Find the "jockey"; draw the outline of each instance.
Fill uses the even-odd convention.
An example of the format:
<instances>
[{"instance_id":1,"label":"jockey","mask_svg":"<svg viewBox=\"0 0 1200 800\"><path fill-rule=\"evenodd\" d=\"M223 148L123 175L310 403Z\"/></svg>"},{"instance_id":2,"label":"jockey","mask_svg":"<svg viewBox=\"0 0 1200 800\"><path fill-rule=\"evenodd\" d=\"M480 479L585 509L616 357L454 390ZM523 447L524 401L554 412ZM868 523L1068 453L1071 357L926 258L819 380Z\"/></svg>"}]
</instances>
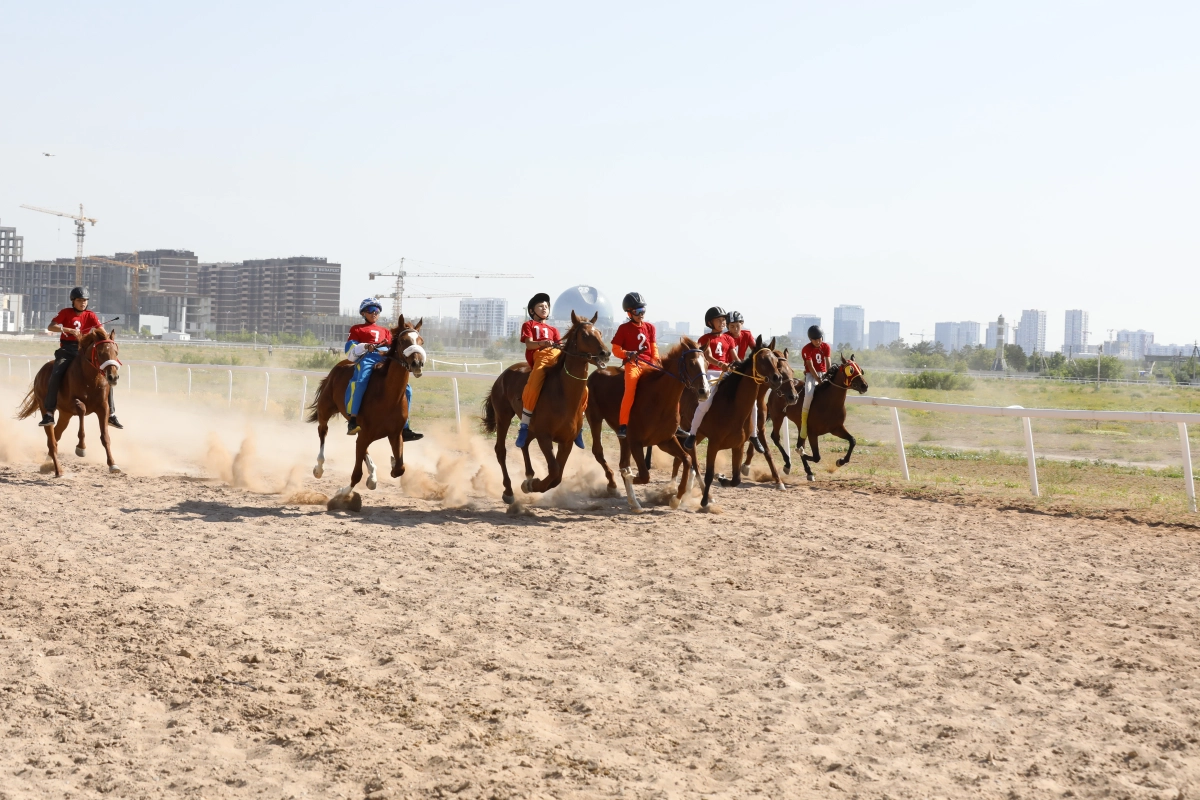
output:
<instances>
[{"instance_id":1,"label":"jockey","mask_svg":"<svg viewBox=\"0 0 1200 800\"><path fill-rule=\"evenodd\" d=\"M58 396L64 374L79 352L79 339L91 330L103 326L95 313L87 309L89 298L88 289L75 286L70 293L71 307L62 309L48 325L47 330L60 333L60 347L55 353L55 359L43 405L45 411L39 425L45 427L53 425ZM109 391L110 415L107 424L118 429L123 429L123 425L117 420L113 393L111 385Z\"/></svg>"},{"instance_id":2,"label":"jockey","mask_svg":"<svg viewBox=\"0 0 1200 800\"><path fill-rule=\"evenodd\" d=\"M830 364L831 349L828 343L823 342L823 333L819 326L813 325L808 330L809 343L802 348L801 353L804 365L804 391L799 438L802 442L807 436L807 424L809 412L816 386L823 380Z\"/></svg>"},{"instance_id":3,"label":"jockey","mask_svg":"<svg viewBox=\"0 0 1200 800\"><path fill-rule=\"evenodd\" d=\"M749 330L744 328L744 316L738 311L729 311L728 320L728 333L735 343L733 351L733 362L743 361L755 345L755 337ZM758 402L756 401L752 408L750 417L751 429L751 443L757 452L763 453L764 449L758 438Z\"/></svg>"},{"instance_id":4,"label":"jockey","mask_svg":"<svg viewBox=\"0 0 1200 800\"><path fill-rule=\"evenodd\" d=\"M388 328L376 324L382 310L380 303L374 298L366 298L360 305L360 313L364 319L364 323L350 327L345 349L346 358L355 365L354 373L346 389L345 403L348 420L347 435L356 435L360 430L357 416L373 370L382 362L392 343L392 334ZM407 421L402 433L403 442L420 440L424 435L411 431ZM405 384L405 396L410 408L412 395L411 384Z\"/></svg>"},{"instance_id":5,"label":"jockey","mask_svg":"<svg viewBox=\"0 0 1200 800\"><path fill-rule=\"evenodd\" d=\"M652 324L644 321L646 302L639 292L630 292L623 298L622 305L629 319L618 327L611 342L613 354L624 360L624 392L621 403L617 433L618 438L625 438L630 414L635 398L637 381L648 365L658 365L660 360L655 329Z\"/></svg>"},{"instance_id":6,"label":"jockey","mask_svg":"<svg viewBox=\"0 0 1200 800\"><path fill-rule=\"evenodd\" d=\"M528 429L544 383L546 369L557 363L562 353L560 334L557 328L547 323L550 311L550 296L545 293L537 293L528 301L527 310L530 319L523 323L520 333L520 339L525 345L525 358L530 367L530 373L522 397L522 411L520 424L515 444L522 448L528 444ZM574 444L581 449L585 447L581 429Z\"/></svg>"},{"instance_id":7,"label":"jockey","mask_svg":"<svg viewBox=\"0 0 1200 800\"><path fill-rule=\"evenodd\" d=\"M711 384L720 380L726 370L731 368L736 344L734 340L725 330L728 316L726 311L717 305L708 309L705 315L705 325L711 330L699 338L697 342L708 365L707 377ZM694 414L691 429L683 442L684 448L693 449L700 426L717 393L714 386L706 399L700 402Z\"/></svg>"}]
</instances>

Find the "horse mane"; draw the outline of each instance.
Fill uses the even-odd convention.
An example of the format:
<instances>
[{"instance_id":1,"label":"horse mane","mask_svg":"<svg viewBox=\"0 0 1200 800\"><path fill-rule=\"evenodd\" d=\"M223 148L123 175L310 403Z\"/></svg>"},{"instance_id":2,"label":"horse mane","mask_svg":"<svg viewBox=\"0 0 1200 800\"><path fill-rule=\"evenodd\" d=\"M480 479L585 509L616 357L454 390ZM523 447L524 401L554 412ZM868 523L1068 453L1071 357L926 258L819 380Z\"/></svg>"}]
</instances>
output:
<instances>
[{"instance_id":1,"label":"horse mane","mask_svg":"<svg viewBox=\"0 0 1200 800\"><path fill-rule=\"evenodd\" d=\"M696 343L689 337L685 336L681 336L679 342L671 347L667 354L663 357L663 361L680 357L685 349L692 350L697 349Z\"/></svg>"},{"instance_id":2,"label":"horse mane","mask_svg":"<svg viewBox=\"0 0 1200 800\"><path fill-rule=\"evenodd\" d=\"M582 324L592 324L588 319L580 318L578 322L573 322L562 337L561 340L565 357L566 349L570 337L575 334L577 329L582 330ZM564 370L567 358L561 356L551 367L547 368L546 373Z\"/></svg>"},{"instance_id":3,"label":"horse mane","mask_svg":"<svg viewBox=\"0 0 1200 800\"><path fill-rule=\"evenodd\" d=\"M736 393L741 380L743 380L747 373L751 373L753 368L752 362L758 352L768 349L766 345L757 341L753 348L750 349L745 358L740 361L733 364L734 371L725 375L721 382L721 386L727 384L732 387L729 391Z\"/></svg>"},{"instance_id":4,"label":"horse mane","mask_svg":"<svg viewBox=\"0 0 1200 800\"><path fill-rule=\"evenodd\" d=\"M90 330L79 339L80 350L97 342L102 341L113 341L109 333L102 327L97 327Z\"/></svg>"}]
</instances>

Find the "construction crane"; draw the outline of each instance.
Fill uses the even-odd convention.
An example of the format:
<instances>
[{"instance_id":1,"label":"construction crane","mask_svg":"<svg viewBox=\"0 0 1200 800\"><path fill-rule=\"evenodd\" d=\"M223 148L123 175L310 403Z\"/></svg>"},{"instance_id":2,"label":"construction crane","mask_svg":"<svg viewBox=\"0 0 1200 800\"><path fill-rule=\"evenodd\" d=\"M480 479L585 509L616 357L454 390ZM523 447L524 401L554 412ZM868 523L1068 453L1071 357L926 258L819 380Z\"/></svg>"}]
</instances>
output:
<instances>
[{"instance_id":1,"label":"construction crane","mask_svg":"<svg viewBox=\"0 0 1200 800\"><path fill-rule=\"evenodd\" d=\"M22 205L21 208L27 209L75 220L77 245L76 264L76 276L75 281L76 285L83 286L83 252L85 232L85 223L89 223L94 226L98 220L84 216L83 204L80 204L78 215L46 209L29 205Z\"/></svg>"},{"instance_id":2,"label":"construction crane","mask_svg":"<svg viewBox=\"0 0 1200 800\"><path fill-rule=\"evenodd\" d=\"M373 280L377 277L395 277L395 292L389 296L393 299L394 316L398 320L403 308L403 300L404 296L427 298L452 297L470 297L470 294L405 294L405 279L409 277L430 278L473 278L526 279L535 277L530 274L498 273L409 273L404 268L405 258L400 258L400 268L396 273L374 272L369 273L369 279Z\"/></svg>"},{"instance_id":3,"label":"construction crane","mask_svg":"<svg viewBox=\"0 0 1200 800\"><path fill-rule=\"evenodd\" d=\"M130 270L131 309L127 313L133 315L140 314L139 291L140 278L139 271L149 269L149 265L141 264L138 255L138 251L132 252L133 262L121 261L98 256L88 256L87 260L100 262L112 265L125 267Z\"/></svg>"}]
</instances>

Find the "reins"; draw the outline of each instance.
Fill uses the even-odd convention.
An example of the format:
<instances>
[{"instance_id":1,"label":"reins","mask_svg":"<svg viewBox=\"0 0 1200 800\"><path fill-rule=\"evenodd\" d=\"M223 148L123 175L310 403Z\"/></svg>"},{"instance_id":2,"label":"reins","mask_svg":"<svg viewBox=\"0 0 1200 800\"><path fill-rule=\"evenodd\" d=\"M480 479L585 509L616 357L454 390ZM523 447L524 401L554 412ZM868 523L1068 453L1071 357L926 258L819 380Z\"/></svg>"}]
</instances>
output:
<instances>
[{"instance_id":1,"label":"reins","mask_svg":"<svg viewBox=\"0 0 1200 800\"><path fill-rule=\"evenodd\" d=\"M647 367L670 376L687 386L690 382L682 376L682 368L679 374L667 369L648 358L643 357L639 352L635 358L638 362ZM679 350L681 357L687 354L704 352L699 348L687 348Z\"/></svg>"},{"instance_id":2,"label":"reins","mask_svg":"<svg viewBox=\"0 0 1200 800\"><path fill-rule=\"evenodd\" d=\"M89 355L87 361L96 371L102 373L105 368L110 365L122 366L122 363L117 358L109 359L97 365L97 351L98 345L102 342L108 342L112 344L115 351L114 355L119 355L119 346L114 340L108 339L97 339L88 345L89 349Z\"/></svg>"},{"instance_id":3,"label":"reins","mask_svg":"<svg viewBox=\"0 0 1200 800\"><path fill-rule=\"evenodd\" d=\"M564 357L572 357L579 358L585 361L584 373L583 377L573 375L569 370L569 366L565 360L563 362L563 371L567 376L579 381L586 382L588 377L586 364L589 363L599 368L600 364L598 362L599 354L590 354L571 349L571 343L560 341ZM568 332L570 334L575 328L574 324ZM579 328L580 332L584 329Z\"/></svg>"}]
</instances>

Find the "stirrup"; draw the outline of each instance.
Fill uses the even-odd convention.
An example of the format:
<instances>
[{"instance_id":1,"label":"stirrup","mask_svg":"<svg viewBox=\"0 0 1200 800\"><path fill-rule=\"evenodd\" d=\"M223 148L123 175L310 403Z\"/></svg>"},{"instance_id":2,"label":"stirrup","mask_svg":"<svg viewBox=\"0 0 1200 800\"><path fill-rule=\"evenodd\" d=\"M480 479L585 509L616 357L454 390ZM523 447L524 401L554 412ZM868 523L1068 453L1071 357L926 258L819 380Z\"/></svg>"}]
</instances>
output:
<instances>
[{"instance_id":1,"label":"stirrup","mask_svg":"<svg viewBox=\"0 0 1200 800\"><path fill-rule=\"evenodd\" d=\"M360 432L361 428L355 416L351 416L348 421L347 435L354 435Z\"/></svg>"},{"instance_id":2,"label":"stirrup","mask_svg":"<svg viewBox=\"0 0 1200 800\"><path fill-rule=\"evenodd\" d=\"M689 433L684 440L682 444L685 449L690 450L694 449L696 442L696 436L692 435Z\"/></svg>"},{"instance_id":3,"label":"stirrup","mask_svg":"<svg viewBox=\"0 0 1200 800\"><path fill-rule=\"evenodd\" d=\"M627 436L627 425L619 425L616 432L617 439L625 439Z\"/></svg>"}]
</instances>

